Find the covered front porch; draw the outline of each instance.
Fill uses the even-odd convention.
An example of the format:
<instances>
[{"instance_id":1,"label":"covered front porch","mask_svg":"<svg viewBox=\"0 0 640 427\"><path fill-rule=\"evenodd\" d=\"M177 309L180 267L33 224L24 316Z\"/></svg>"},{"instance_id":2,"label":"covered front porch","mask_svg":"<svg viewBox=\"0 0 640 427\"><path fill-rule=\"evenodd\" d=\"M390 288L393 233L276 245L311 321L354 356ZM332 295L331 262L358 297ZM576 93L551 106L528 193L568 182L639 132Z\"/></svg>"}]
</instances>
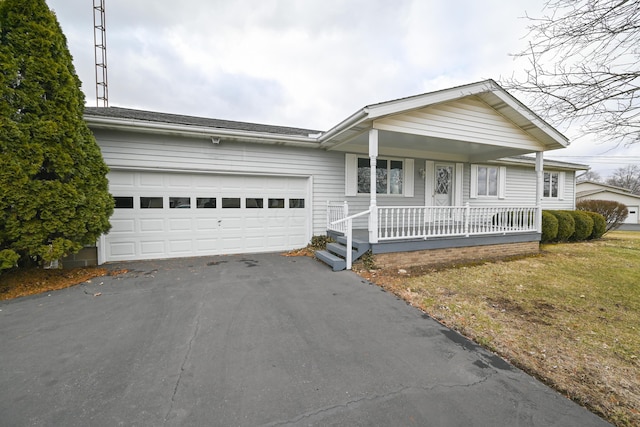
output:
<instances>
[{"instance_id":1,"label":"covered front porch","mask_svg":"<svg viewBox=\"0 0 640 427\"><path fill-rule=\"evenodd\" d=\"M375 254L413 252L434 249L471 247L538 242L540 238L544 180L543 151L562 148L568 144L566 138L521 104L494 82L488 81L366 107L320 137L321 144L326 150L345 152L345 200L328 200L326 231L338 240L321 259L337 256L344 259L344 267L350 270L353 260L367 248ZM529 161L531 172L516 177L518 185L508 186L509 175L503 159L534 153L536 158Z\"/></svg>"},{"instance_id":2,"label":"covered front porch","mask_svg":"<svg viewBox=\"0 0 640 427\"><path fill-rule=\"evenodd\" d=\"M501 245L501 251L505 250L504 245L520 244L530 242L539 242L540 236L538 221L540 207L501 207L479 206L471 207L468 203L464 206L435 207L431 206L413 206L375 207L373 212L369 210L349 215L349 207L347 202L339 203L328 202L327 207L327 234L337 241L329 246L328 251L341 259L332 259L323 254L319 257L336 269L341 269L344 262L344 268L351 269L353 261L370 249L374 255L381 254L460 248L476 248L486 246ZM354 228L353 223L355 219L367 217L369 228ZM439 258L434 261L451 261ZM370 224L375 224L373 231ZM347 251L350 246L353 250Z\"/></svg>"}]
</instances>

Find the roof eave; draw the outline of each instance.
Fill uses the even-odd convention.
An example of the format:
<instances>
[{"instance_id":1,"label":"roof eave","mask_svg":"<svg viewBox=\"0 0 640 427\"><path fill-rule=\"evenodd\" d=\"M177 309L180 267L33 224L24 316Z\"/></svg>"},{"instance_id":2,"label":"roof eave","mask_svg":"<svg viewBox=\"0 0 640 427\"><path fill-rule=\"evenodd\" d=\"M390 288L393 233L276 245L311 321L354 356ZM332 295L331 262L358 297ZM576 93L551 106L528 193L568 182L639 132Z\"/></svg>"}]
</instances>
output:
<instances>
[{"instance_id":1,"label":"roof eave","mask_svg":"<svg viewBox=\"0 0 640 427\"><path fill-rule=\"evenodd\" d=\"M101 129L111 129L156 134L173 135L177 135L195 138L222 138L226 140L236 140L250 142L295 146L314 147L319 147L318 141L318 137L276 134L248 131L225 129L191 125L185 125L156 122L150 122L131 119L126 119L98 116L85 115L85 120L90 128Z\"/></svg>"},{"instance_id":2,"label":"roof eave","mask_svg":"<svg viewBox=\"0 0 640 427\"><path fill-rule=\"evenodd\" d=\"M553 160L549 159L544 159L543 163L544 167L548 166L554 169L561 170L574 171L578 171L589 170L591 166L581 164L561 162L557 162ZM496 163L508 165L518 165L535 166L535 159L512 157L507 157L499 159L488 162L491 163Z\"/></svg>"}]
</instances>

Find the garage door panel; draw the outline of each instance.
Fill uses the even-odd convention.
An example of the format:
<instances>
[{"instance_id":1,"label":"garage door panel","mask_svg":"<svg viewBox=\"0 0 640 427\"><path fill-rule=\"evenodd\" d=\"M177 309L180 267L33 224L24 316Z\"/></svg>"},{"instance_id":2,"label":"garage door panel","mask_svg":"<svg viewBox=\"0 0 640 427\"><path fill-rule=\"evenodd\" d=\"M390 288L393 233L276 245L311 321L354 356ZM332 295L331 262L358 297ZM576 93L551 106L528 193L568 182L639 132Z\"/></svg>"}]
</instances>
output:
<instances>
[{"instance_id":1,"label":"garage door panel","mask_svg":"<svg viewBox=\"0 0 640 427\"><path fill-rule=\"evenodd\" d=\"M150 189L151 188L156 189L160 189L160 190L164 189L164 174L158 173L141 173L137 175L137 181L140 188Z\"/></svg>"},{"instance_id":2,"label":"garage door panel","mask_svg":"<svg viewBox=\"0 0 640 427\"><path fill-rule=\"evenodd\" d=\"M165 242L162 240L146 240L140 242L140 253L145 256L162 255L167 253L165 246Z\"/></svg>"},{"instance_id":3,"label":"garage door panel","mask_svg":"<svg viewBox=\"0 0 640 427\"><path fill-rule=\"evenodd\" d=\"M196 249L198 254L207 253L214 251L220 247L219 239L198 239L196 243Z\"/></svg>"},{"instance_id":4,"label":"garage door panel","mask_svg":"<svg viewBox=\"0 0 640 427\"><path fill-rule=\"evenodd\" d=\"M192 231L193 227L192 220L188 218L179 218L181 219L170 218L168 221L168 229L170 232L187 231Z\"/></svg>"},{"instance_id":5,"label":"garage door panel","mask_svg":"<svg viewBox=\"0 0 640 427\"><path fill-rule=\"evenodd\" d=\"M192 179L192 175L173 174L169 174L165 176L166 189L170 190L175 189L189 189L193 186Z\"/></svg>"},{"instance_id":6,"label":"garage door panel","mask_svg":"<svg viewBox=\"0 0 640 427\"><path fill-rule=\"evenodd\" d=\"M126 172L111 172L109 175L109 183L111 188L115 188L122 189L126 188L131 189L135 187L135 177L133 174Z\"/></svg>"},{"instance_id":7,"label":"garage door panel","mask_svg":"<svg viewBox=\"0 0 640 427\"><path fill-rule=\"evenodd\" d=\"M214 231L218 229L219 225L219 223L217 219L211 218L197 218L196 221L196 228L197 230L206 231Z\"/></svg>"},{"instance_id":8,"label":"garage door panel","mask_svg":"<svg viewBox=\"0 0 640 427\"><path fill-rule=\"evenodd\" d=\"M191 240L169 240L169 250L171 254L189 253L193 252L193 246Z\"/></svg>"},{"instance_id":9,"label":"garage door panel","mask_svg":"<svg viewBox=\"0 0 640 427\"><path fill-rule=\"evenodd\" d=\"M158 258L250 252L262 252L289 249L305 246L309 238L310 210L308 203L308 178L298 178L219 175L116 171L109 174L110 190L115 197L134 197L133 207L116 209L112 218L112 231L105 236L106 261ZM141 198L162 200L162 207L154 209L140 207ZM183 203L180 208L171 208L172 198L189 198L190 204ZM290 206L289 199L304 199L306 208L297 209ZM237 201L240 207L226 208L222 206L235 206Z\"/></svg>"},{"instance_id":10,"label":"garage door panel","mask_svg":"<svg viewBox=\"0 0 640 427\"><path fill-rule=\"evenodd\" d=\"M132 242L123 242L113 243L108 247L109 255L112 257L118 257L121 259L128 259L128 257L133 257L136 253L135 246L135 242L131 241Z\"/></svg>"},{"instance_id":11,"label":"garage door panel","mask_svg":"<svg viewBox=\"0 0 640 427\"><path fill-rule=\"evenodd\" d=\"M112 227L108 234L117 233L133 233L135 230L135 219L115 219L112 217L110 221Z\"/></svg>"},{"instance_id":12,"label":"garage door panel","mask_svg":"<svg viewBox=\"0 0 640 427\"><path fill-rule=\"evenodd\" d=\"M165 226L164 225L164 219L160 218L148 219L150 218L141 218L139 224L139 228L141 232L160 232L164 231Z\"/></svg>"}]
</instances>

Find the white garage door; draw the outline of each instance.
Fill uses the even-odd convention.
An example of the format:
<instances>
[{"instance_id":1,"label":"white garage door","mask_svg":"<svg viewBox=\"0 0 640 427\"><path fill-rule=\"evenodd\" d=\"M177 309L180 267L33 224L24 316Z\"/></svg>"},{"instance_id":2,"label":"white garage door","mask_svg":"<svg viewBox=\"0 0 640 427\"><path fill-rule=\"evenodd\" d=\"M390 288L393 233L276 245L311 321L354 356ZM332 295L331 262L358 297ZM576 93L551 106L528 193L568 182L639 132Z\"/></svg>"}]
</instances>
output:
<instances>
[{"instance_id":1,"label":"white garage door","mask_svg":"<svg viewBox=\"0 0 640 427\"><path fill-rule=\"evenodd\" d=\"M110 190L116 201L116 208L110 220L113 229L101 240L102 261L116 261L275 251L304 247L309 241L310 207L308 179L295 177L252 176L113 171L109 175Z\"/></svg>"}]
</instances>

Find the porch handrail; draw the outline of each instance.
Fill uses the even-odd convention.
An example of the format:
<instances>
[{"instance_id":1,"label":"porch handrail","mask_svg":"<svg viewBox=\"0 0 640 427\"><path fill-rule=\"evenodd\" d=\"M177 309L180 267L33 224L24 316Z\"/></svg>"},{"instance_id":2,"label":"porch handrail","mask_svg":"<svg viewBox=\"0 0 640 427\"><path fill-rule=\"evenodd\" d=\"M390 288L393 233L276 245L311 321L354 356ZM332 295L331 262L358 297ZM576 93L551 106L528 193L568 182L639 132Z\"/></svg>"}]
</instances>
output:
<instances>
[{"instance_id":1,"label":"porch handrail","mask_svg":"<svg viewBox=\"0 0 640 427\"><path fill-rule=\"evenodd\" d=\"M369 208L368 210L349 216L348 217L337 220L330 223L332 225L336 225L346 221L349 220L355 219L355 218L370 214L371 210Z\"/></svg>"},{"instance_id":2,"label":"porch handrail","mask_svg":"<svg viewBox=\"0 0 640 427\"><path fill-rule=\"evenodd\" d=\"M339 224L346 223L344 227L344 233L346 237L346 254L345 258L346 264L346 269L350 270L352 266L353 256L352 252L353 250L352 244L353 238L353 219L367 215L371 214L371 209L360 212L356 214L334 221L330 223L331 226L335 226Z\"/></svg>"},{"instance_id":3,"label":"porch handrail","mask_svg":"<svg viewBox=\"0 0 640 427\"><path fill-rule=\"evenodd\" d=\"M332 225L333 222L342 219L346 218L348 215L348 205L346 201L337 203L338 202L333 202L327 201L327 229L338 232L344 232L344 225L341 223L336 225Z\"/></svg>"},{"instance_id":4,"label":"porch handrail","mask_svg":"<svg viewBox=\"0 0 640 427\"><path fill-rule=\"evenodd\" d=\"M471 235L516 233L537 231L535 219L538 207L529 206L489 207L471 207L468 203L463 206L450 206L444 207L422 206L377 207L378 213L378 228L377 232L379 241L388 240L459 236L467 237Z\"/></svg>"}]
</instances>

